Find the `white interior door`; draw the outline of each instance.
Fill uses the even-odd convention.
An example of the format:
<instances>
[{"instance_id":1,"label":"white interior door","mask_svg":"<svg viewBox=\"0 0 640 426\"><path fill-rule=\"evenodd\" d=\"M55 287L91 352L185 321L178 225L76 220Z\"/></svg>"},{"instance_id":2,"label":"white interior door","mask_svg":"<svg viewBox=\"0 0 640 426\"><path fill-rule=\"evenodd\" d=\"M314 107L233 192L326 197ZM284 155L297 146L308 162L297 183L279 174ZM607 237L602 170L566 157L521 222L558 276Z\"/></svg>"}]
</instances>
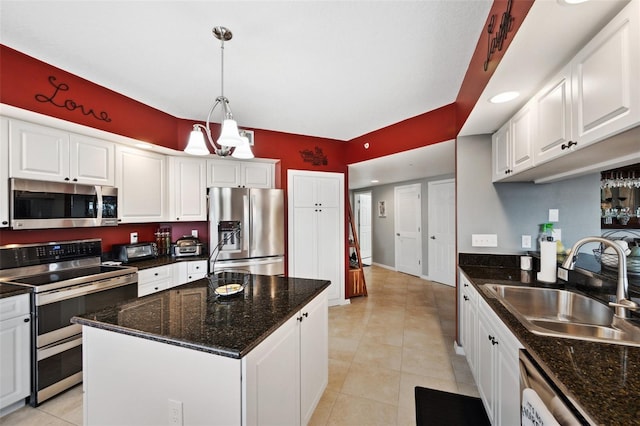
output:
<instances>
[{"instance_id":1,"label":"white interior door","mask_svg":"<svg viewBox=\"0 0 640 426\"><path fill-rule=\"evenodd\" d=\"M451 286L455 286L455 183L453 179L444 180L428 183L428 216L429 240L428 245L429 279Z\"/></svg>"},{"instance_id":2,"label":"white interior door","mask_svg":"<svg viewBox=\"0 0 640 426\"><path fill-rule=\"evenodd\" d=\"M371 265L372 259L372 217L371 213L372 207L372 196L370 192L355 194L355 198L356 210L355 214L356 225L362 260L364 264Z\"/></svg>"},{"instance_id":3,"label":"white interior door","mask_svg":"<svg viewBox=\"0 0 640 426\"><path fill-rule=\"evenodd\" d=\"M395 234L395 262L397 271L418 276L422 275L422 267L421 262L422 256L421 235L421 184L413 184L411 185L399 186L394 188L395 222L394 220Z\"/></svg>"}]
</instances>

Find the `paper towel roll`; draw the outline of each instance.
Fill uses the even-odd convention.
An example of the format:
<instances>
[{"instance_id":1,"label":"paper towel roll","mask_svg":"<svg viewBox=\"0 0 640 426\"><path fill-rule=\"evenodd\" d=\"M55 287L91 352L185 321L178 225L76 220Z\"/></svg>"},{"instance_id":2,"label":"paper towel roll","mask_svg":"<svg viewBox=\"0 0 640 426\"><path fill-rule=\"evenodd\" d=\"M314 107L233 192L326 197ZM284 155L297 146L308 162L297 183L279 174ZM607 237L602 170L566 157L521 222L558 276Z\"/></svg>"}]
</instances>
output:
<instances>
[{"instance_id":1,"label":"paper towel roll","mask_svg":"<svg viewBox=\"0 0 640 426\"><path fill-rule=\"evenodd\" d=\"M537 275L538 282L539 281L550 283L556 283L557 264L556 241L542 241L541 244L540 271Z\"/></svg>"}]
</instances>

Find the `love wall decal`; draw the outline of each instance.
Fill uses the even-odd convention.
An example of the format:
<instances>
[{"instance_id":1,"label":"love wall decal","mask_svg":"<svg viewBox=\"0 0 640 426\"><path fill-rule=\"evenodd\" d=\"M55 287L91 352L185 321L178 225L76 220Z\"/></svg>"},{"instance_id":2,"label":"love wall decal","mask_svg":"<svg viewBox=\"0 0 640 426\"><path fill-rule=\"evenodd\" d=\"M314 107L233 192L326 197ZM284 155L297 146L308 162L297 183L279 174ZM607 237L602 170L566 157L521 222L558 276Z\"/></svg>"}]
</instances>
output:
<instances>
[{"instance_id":1,"label":"love wall decal","mask_svg":"<svg viewBox=\"0 0 640 426\"><path fill-rule=\"evenodd\" d=\"M79 110L84 116L91 116L100 121L108 122L112 121L107 112L103 111L96 113L92 108L88 108L71 99L62 100L61 97L63 97L62 93L70 90L69 84L63 83L56 83L57 78L54 76L49 76L48 80L53 88L53 93L49 96L42 94L36 94L35 99L40 102L45 103L49 103L57 107L65 109L69 111L74 111Z\"/></svg>"}]
</instances>

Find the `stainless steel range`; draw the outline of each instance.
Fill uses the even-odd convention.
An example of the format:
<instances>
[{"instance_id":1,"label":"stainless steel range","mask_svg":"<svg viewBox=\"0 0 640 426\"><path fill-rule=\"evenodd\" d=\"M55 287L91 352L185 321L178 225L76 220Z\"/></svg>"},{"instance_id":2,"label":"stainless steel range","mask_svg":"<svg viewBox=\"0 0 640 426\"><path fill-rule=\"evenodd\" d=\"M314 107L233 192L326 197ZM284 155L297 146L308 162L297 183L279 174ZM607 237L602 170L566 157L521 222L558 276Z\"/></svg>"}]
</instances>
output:
<instances>
[{"instance_id":1,"label":"stainless steel range","mask_svg":"<svg viewBox=\"0 0 640 426\"><path fill-rule=\"evenodd\" d=\"M0 247L0 281L32 288L31 300L34 319L32 333L32 347L31 360L33 381L30 403L33 407L82 381L82 338L81 327L70 323L70 319L74 316L102 309L119 302L137 297L137 267L101 265L101 239L92 239L54 243L30 244L13 244Z\"/></svg>"}]
</instances>

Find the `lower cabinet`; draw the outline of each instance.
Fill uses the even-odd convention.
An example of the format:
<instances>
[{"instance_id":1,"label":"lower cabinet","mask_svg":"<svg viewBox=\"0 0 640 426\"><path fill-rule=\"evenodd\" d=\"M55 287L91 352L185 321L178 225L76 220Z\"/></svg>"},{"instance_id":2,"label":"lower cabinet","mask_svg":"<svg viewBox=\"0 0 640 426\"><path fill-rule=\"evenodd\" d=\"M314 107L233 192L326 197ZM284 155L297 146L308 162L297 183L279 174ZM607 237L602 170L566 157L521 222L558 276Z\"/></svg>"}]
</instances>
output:
<instances>
[{"instance_id":1,"label":"lower cabinet","mask_svg":"<svg viewBox=\"0 0 640 426\"><path fill-rule=\"evenodd\" d=\"M492 425L503 425L507 426L520 424L520 395L518 351L522 346L512 332L508 329L465 276L460 274L460 323L459 336L468 362L474 377L482 400Z\"/></svg>"},{"instance_id":2,"label":"lower cabinet","mask_svg":"<svg viewBox=\"0 0 640 426\"><path fill-rule=\"evenodd\" d=\"M141 270L138 271L138 297L140 297L173 287L174 285L174 264L167 265Z\"/></svg>"},{"instance_id":3,"label":"lower cabinet","mask_svg":"<svg viewBox=\"0 0 640 426\"><path fill-rule=\"evenodd\" d=\"M518 341L483 300L479 300L478 318L476 383L488 415L493 425L509 425L520 424L520 414L518 349L522 347Z\"/></svg>"},{"instance_id":4,"label":"lower cabinet","mask_svg":"<svg viewBox=\"0 0 640 426\"><path fill-rule=\"evenodd\" d=\"M298 425L308 423L328 383L328 309L327 292L326 290L297 313L250 353L246 356L244 389L246 394L246 425L261 424Z\"/></svg>"},{"instance_id":5,"label":"lower cabinet","mask_svg":"<svg viewBox=\"0 0 640 426\"><path fill-rule=\"evenodd\" d=\"M193 261L183 261L138 271L138 297L140 297L196 280L203 278L207 275L207 260L195 260Z\"/></svg>"},{"instance_id":6,"label":"lower cabinet","mask_svg":"<svg viewBox=\"0 0 640 426\"><path fill-rule=\"evenodd\" d=\"M29 294L24 294L10 297L0 300L0 360L0 415L2 410L13 411L12 404L16 409L24 403L24 399L30 395L30 349L31 323Z\"/></svg>"}]
</instances>

